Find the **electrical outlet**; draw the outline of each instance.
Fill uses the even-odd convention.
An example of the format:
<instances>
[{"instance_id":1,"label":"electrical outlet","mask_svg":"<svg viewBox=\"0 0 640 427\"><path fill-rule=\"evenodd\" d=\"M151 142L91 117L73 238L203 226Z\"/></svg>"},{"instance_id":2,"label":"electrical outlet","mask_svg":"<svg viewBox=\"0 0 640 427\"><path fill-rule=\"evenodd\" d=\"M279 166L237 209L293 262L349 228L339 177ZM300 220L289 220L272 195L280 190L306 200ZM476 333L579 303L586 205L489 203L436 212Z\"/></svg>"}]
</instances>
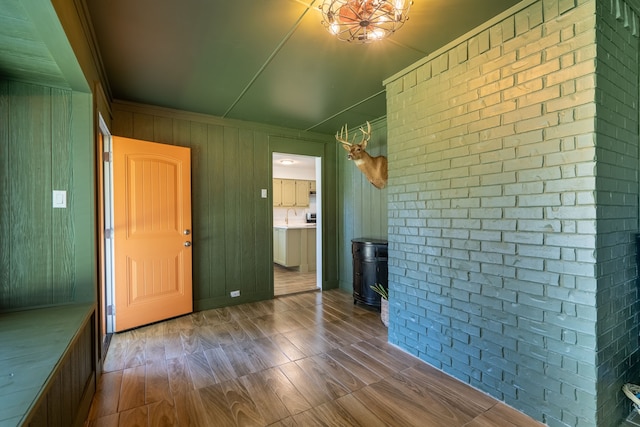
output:
<instances>
[{"instance_id":1,"label":"electrical outlet","mask_svg":"<svg viewBox=\"0 0 640 427\"><path fill-rule=\"evenodd\" d=\"M261 197L263 198L267 198L267 189L261 189Z\"/></svg>"},{"instance_id":2,"label":"electrical outlet","mask_svg":"<svg viewBox=\"0 0 640 427\"><path fill-rule=\"evenodd\" d=\"M240 292L239 290L235 290L230 292L230 296L236 298L234 297L238 297L240 296Z\"/></svg>"}]
</instances>

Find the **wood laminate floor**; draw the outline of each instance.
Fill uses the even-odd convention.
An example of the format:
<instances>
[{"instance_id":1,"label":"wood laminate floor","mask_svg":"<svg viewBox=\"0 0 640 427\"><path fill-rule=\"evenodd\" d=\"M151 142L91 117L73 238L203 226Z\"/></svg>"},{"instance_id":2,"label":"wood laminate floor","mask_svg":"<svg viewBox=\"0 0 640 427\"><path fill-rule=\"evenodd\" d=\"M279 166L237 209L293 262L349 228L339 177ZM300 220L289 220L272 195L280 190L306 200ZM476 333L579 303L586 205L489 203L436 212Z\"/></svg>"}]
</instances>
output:
<instances>
[{"instance_id":1,"label":"wood laminate floor","mask_svg":"<svg viewBox=\"0 0 640 427\"><path fill-rule=\"evenodd\" d=\"M274 264L274 295L279 296L315 290L317 289L317 272L313 271L304 273L300 272L295 268L287 268L275 263Z\"/></svg>"},{"instance_id":2,"label":"wood laminate floor","mask_svg":"<svg viewBox=\"0 0 640 427\"><path fill-rule=\"evenodd\" d=\"M480 392L467 386L387 343L387 330L380 322L379 313L354 304L351 295L337 290L290 295L267 301L201 312L115 335L111 343L86 426L365 426L522 427L540 424Z\"/></svg>"}]
</instances>

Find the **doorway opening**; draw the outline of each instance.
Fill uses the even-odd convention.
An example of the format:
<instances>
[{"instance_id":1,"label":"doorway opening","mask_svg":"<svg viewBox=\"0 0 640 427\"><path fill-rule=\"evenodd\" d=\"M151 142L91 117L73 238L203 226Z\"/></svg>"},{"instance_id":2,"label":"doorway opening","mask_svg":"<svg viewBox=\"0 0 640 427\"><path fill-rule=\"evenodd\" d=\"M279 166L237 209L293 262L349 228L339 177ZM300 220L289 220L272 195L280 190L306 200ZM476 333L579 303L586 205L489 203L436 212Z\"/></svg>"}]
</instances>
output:
<instances>
[{"instance_id":1,"label":"doorway opening","mask_svg":"<svg viewBox=\"0 0 640 427\"><path fill-rule=\"evenodd\" d=\"M273 198L273 258L274 296L279 296L308 291L322 290L322 213L321 205L322 197L321 174L322 166L320 157L273 152L272 174L273 178L272 192Z\"/></svg>"}]
</instances>

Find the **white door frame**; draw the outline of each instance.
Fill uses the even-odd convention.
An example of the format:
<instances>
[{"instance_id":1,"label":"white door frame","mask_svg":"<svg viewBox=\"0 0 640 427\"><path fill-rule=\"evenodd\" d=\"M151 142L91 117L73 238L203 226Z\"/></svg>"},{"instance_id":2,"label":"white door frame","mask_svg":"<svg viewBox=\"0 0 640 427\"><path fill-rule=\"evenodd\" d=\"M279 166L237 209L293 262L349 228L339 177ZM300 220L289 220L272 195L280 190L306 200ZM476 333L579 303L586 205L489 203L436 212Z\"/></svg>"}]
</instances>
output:
<instances>
[{"instance_id":1,"label":"white door frame","mask_svg":"<svg viewBox=\"0 0 640 427\"><path fill-rule=\"evenodd\" d=\"M111 135L101 114L99 116L99 128L103 138L103 146L104 160L102 166L103 181L104 231L104 262L104 273L105 299L103 308L106 318L106 333L110 334L114 332L115 328L114 293L114 271L113 218L113 174L111 156L112 158L112 142Z\"/></svg>"}]
</instances>

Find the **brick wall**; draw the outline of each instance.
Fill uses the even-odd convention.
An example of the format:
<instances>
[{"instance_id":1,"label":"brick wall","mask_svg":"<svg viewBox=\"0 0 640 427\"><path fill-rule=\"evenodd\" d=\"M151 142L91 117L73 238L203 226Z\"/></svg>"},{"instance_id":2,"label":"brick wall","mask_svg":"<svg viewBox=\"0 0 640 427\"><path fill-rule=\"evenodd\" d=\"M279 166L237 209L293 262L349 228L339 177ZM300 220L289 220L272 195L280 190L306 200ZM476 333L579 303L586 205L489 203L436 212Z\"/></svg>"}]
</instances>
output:
<instances>
[{"instance_id":1,"label":"brick wall","mask_svg":"<svg viewBox=\"0 0 640 427\"><path fill-rule=\"evenodd\" d=\"M640 8L640 1L634 1L635 10L627 3L621 0L597 2L597 80L596 97L597 101L596 140L597 171L596 176L597 226L597 319L598 425L612 425L609 420L616 420L627 415L629 410L628 400L619 391L624 382L639 383L638 324L637 272L635 254L635 235L638 229L638 94L639 44L640 23L637 12Z\"/></svg>"},{"instance_id":2,"label":"brick wall","mask_svg":"<svg viewBox=\"0 0 640 427\"><path fill-rule=\"evenodd\" d=\"M596 48L598 32L605 23L611 33L632 32L632 8L617 0L527 0L512 10L386 81L389 172L389 274L391 313L389 340L431 364L552 426L616 425L629 410L619 390L638 352L633 233L638 229L637 76L637 39L624 34L609 48ZM602 50L618 59L606 76L599 59ZM614 9L622 4L622 20ZM601 78L611 84L596 87Z\"/></svg>"}]
</instances>

